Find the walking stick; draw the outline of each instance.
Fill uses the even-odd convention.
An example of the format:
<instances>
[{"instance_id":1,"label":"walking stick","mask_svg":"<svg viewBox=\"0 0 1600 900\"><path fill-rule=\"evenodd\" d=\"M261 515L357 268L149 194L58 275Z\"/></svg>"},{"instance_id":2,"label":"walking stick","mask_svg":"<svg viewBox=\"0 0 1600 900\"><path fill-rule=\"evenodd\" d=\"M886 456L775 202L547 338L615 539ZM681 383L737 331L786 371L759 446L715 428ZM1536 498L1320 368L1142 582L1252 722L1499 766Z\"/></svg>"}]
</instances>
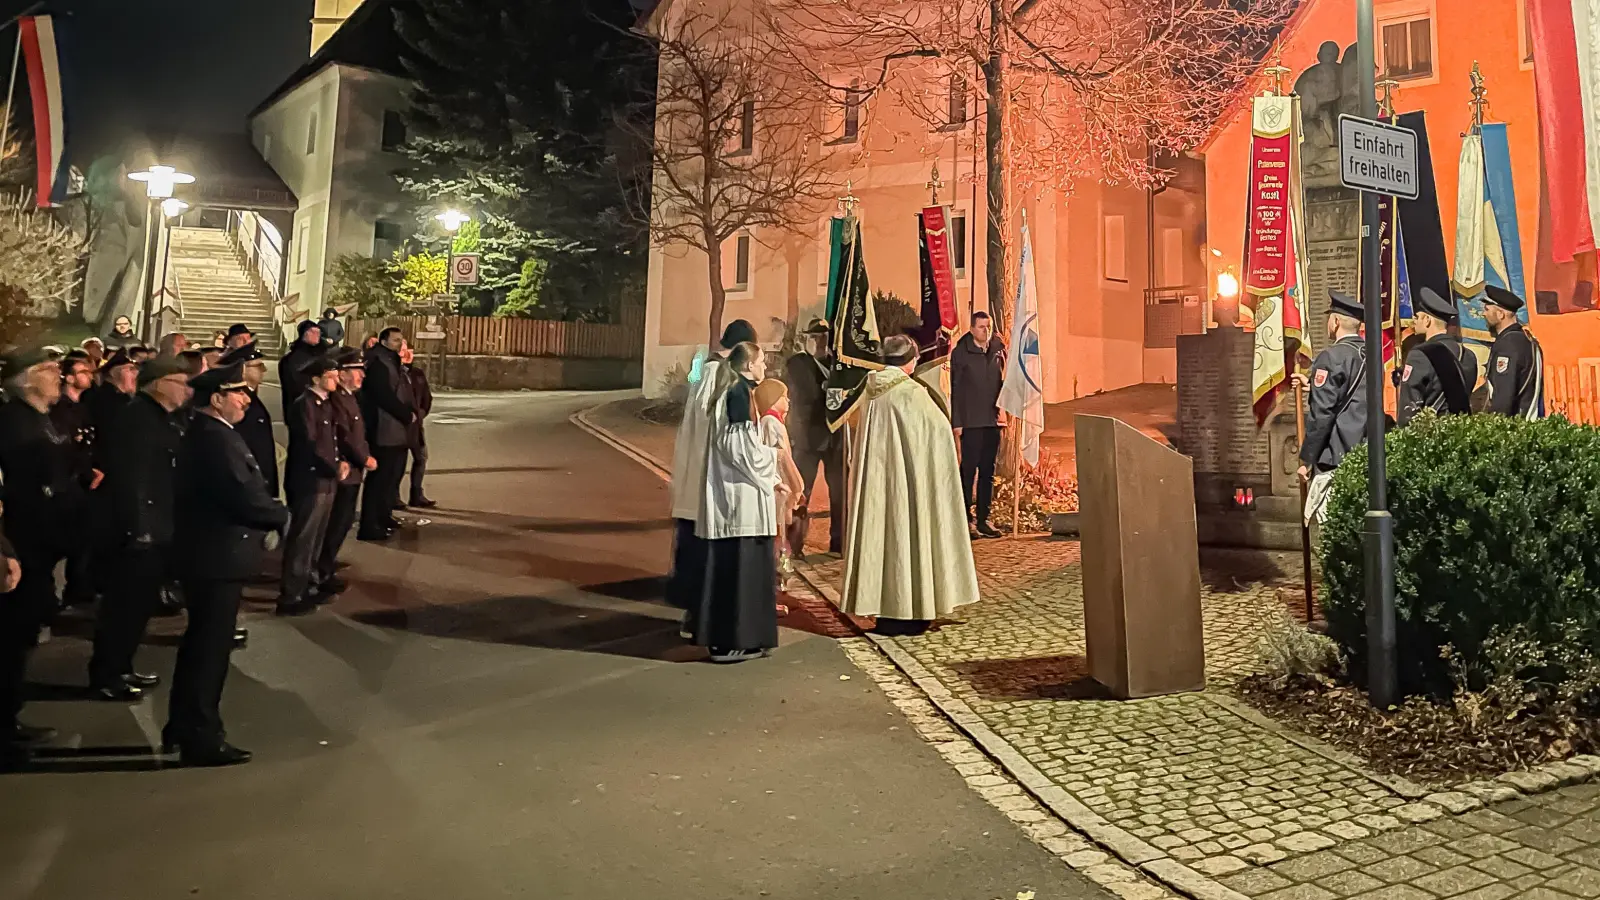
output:
<instances>
[{"instance_id":1,"label":"walking stick","mask_svg":"<svg viewBox=\"0 0 1600 900\"><path fill-rule=\"evenodd\" d=\"M1020 533L1020 495L1022 475L1022 454L1021 435L1019 430L1015 443L1014 458L1013 510L1013 539L1017 538ZM1016 422L1016 417L1012 417L1012 421Z\"/></svg>"},{"instance_id":2,"label":"walking stick","mask_svg":"<svg viewBox=\"0 0 1600 900\"><path fill-rule=\"evenodd\" d=\"M1308 499L1309 487L1309 480L1303 477L1298 479L1300 488L1303 582L1306 621L1309 626L1314 617L1314 593L1312 573L1312 555L1309 523L1304 513ZM1296 380L1295 385L1297 438L1299 446L1304 446L1306 435L1304 396L1304 386Z\"/></svg>"}]
</instances>

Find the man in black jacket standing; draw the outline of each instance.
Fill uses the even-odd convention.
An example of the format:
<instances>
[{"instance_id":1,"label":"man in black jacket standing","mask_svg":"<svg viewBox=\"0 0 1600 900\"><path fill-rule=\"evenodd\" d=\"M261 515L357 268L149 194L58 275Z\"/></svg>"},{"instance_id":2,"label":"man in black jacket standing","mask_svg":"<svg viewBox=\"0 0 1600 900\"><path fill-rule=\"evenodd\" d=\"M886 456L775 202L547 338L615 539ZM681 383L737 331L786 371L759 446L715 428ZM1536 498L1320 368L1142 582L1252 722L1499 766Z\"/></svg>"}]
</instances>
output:
<instances>
[{"instance_id":1,"label":"man in black jacket standing","mask_svg":"<svg viewBox=\"0 0 1600 900\"><path fill-rule=\"evenodd\" d=\"M196 417L182 444L177 473L176 531L181 549L175 566L183 585L188 618L175 669L168 721L162 732L164 750L178 749L184 764L202 766L233 765L249 761L252 754L228 744L220 715L220 702L234 640L243 583L258 574L268 533L283 531L289 513L269 495L253 456L233 427L241 420L249 403L238 364L218 368L194 379Z\"/></svg>"},{"instance_id":2,"label":"man in black jacket standing","mask_svg":"<svg viewBox=\"0 0 1600 900\"><path fill-rule=\"evenodd\" d=\"M801 476L805 493L805 506L809 507L819 466L824 470L829 499L830 515L829 553L841 553L845 534L846 496L843 439L828 429L824 385L833 364L830 346L830 327L824 319L814 319L804 332L806 353L792 355L786 362L783 378L789 389L791 402L787 428L795 461Z\"/></svg>"},{"instance_id":3,"label":"man in black jacket standing","mask_svg":"<svg viewBox=\"0 0 1600 900\"><path fill-rule=\"evenodd\" d=\"M88 394L94 385L94 365L89 355L81 350L73 350L61 359L62 389L60 397L50 411L50 417L57 433L68 439L74 468L85 491L94 492L99 486L104 473L95 466L95 447L97 428ZM81 538L76 541L67 561L63 604L76 607L92 606L96 598L91 555L95 544L91 537L92 527L85 523Z\"/></svg>"},{"instance_id":4,"label":"man in black jacket standing","mask_svg":"<svg viewBox=\"0 0 1600 900\"><path fill-rule=\"evenodd\" d=\"M0 405L0 470L4 475L4 522L21 571L20 581L10 593L0 597L0 770L17 767L28 761L30 744L53 734L49 729L25 727L16 718L22 707L27 662L42 629L57 610L54 569L70 550L84 501L82 488L72 469L65 438L56 432L47 413L60 392L60 368L54 356L41 350L14 354L3 367L8 401Z\"/></svg>"},{"instance_id":5,"label":"man in black jacket standing","mask_svg":"<svg viewBox=\"0 0 1600 900\"><path fill-rule=\"evenodd\" d=\"M390 327L380 334L378 343L366 353L366 381L361 393L371 452L378 463L374 476L368 480L362 506L358 541L384 541L391 535L390 521L394 499L397 495L412 437L412 424L416 416L415 400L411 383L398 354L404 340L401 329Z\"/></svg>"},{"instance_id":6,"label":"man in black jacket standing","mask_svg":"<svg viewBox=\"0 0 1600 900\"><path fill-rule=\"evenodd\" d=\"M376 468L376 461L370 453L366 426L357 396L364 383L365 368L361 353L352 347L338 351L337 358L339 387L329 396L333 407L339 457L348 467L348 473L339 481L317 566L317 576L320 587L318 599L325 602L347 587L336 575L338 553L355 522L362 483L367 473Z\"/></svg>"},{"instance_id":7,"label":"man in black jacket standing","mask_svg":"<svg viewBox=\"0 0 1600 900\"><path fill-rule=\"evenodd\" d=\"M1005 419L997 405L1004 378L1005 346L993 333L993 322L986 312L973 313L970 331L957 342L950 357L952 426L960 443L960 468L965 506L972 507L974 500L974 480L976 484L976 532L983 537L997 537L1001 534L989 524L996 460Z\"/></svg>"},{"instance_id":8,"label":"man in black jacket standing","mask_svg":"<svg viewBox=\"0 0 1600 900\"><path fill-rule=\"evenodd\" d=\"M266 484L269 496L279 497L279 481L273 423L269 410L259 396L259 389L266 373L266 363L254 342L246 343L227 353L219 363L219 367L239 365L246 385L245 394L249 399L244 418L234 426L256 460Z\"/></svg>"},{"instance_id":9,"label":"man in black jacket standing","mask_svg":"<svg viewBox=\"0 0 1600 900\"><path fill-rule=\"evenodd\" d=\"M433 401L432 391L424 368L416 364L414 351L403 341L399 356L411 387L415 414L412 424L408 450L411 461L409 503L400 501L398 480L396 486L395 508L411 507L424 509L436 507L437 503L426 496L424 486L428 457L425 427L425 419L430 414Z\"/></svg>"},{"instance_id":10,"label":"man in black jacket standing","mask_svg":"<svg viewBox=\"0 0 1600 900\"><path fill-rule=\"evenodd\" d=\"M311 360L304 370L310 380L307 388L288 413L289 443L283 485L291 514L289 530L283 548L283 571L277 613L285 617L310 613L319 604L314 594L318 587L316 566L328 525L338 483L348 476L350 467L339 455L334 406L329 396L338 388L338 370L334 362L324 355Z\"/></svg>"},{"instance_id":11,"label":"man in black jacket standing","mask_svg":"<svg viewBox=\"0 0 1600 900\"><path fill-rule=\"evenodd\" d=\"M309 380L304 369L310 361L324 354L320 330L315 322L306 320L299 323L297 340L279 361L278 367L283 409L286 415L308 386Z\"/></svg>"},{"instance_id":12,"label":"man in black jacket standing","mask_svg":"<svg viewBox=\"0 0 1600 900\"><path fill-rule=\"evenodd\" d=\"M117 577L107 579L107 594L99 608L94 637L94 651L89 666L90 686L97 698L110 701L139 700L145 688L159 683L159 677L134 672L134 657L151 618L161 601L161 588L168 580L173 534L174 470L183 428L179 413L190 397L187 373L179 357L158 357L144 364L139 373L139 394L119 412L109 434L117 449L108 456L104 487L110 503L108 560Z\"/></svg>"}]
</instances>

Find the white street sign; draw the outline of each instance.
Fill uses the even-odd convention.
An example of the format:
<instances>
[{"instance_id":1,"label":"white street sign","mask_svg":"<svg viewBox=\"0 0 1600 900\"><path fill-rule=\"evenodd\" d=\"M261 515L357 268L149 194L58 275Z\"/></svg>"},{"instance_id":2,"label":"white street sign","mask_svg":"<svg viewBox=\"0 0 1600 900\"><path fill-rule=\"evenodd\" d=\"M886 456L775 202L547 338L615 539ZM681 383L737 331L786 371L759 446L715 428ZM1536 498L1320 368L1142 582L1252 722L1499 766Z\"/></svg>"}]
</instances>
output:
<instances>
[{"instance_id":1,"label":"white street sign","mask_svg":"<svg viewBox=\"0 0 1600 900\"><path fill-rule=\"evenodd\" d=\"M452 259L451 280L451 285L476 285L479 281L479 253L463 253L454 255Z\"/></svg>"},{"instance_id":2,"label":"white street sign","mask_svg":"<svg viewBox=\"0 0 1600 900\"><path fill-rule=\"evenodd\" d=\"M1419 195L1420 179L1416 133L1408 129L1342 114L1339 118L1339 149L1341 180L1345 187L1415 200Z\"/></svg>"},{"instance_id":3,"label":"white street sign","mask_svg":"<svg viewBox=\"0 0 1600 900\"><path fill-rule=\"evenodd\" d=\"M440 330L420 330L413 336L418 340L440 340L445 339L446 335L444 331Z\"/></svg>"}]
</instances>

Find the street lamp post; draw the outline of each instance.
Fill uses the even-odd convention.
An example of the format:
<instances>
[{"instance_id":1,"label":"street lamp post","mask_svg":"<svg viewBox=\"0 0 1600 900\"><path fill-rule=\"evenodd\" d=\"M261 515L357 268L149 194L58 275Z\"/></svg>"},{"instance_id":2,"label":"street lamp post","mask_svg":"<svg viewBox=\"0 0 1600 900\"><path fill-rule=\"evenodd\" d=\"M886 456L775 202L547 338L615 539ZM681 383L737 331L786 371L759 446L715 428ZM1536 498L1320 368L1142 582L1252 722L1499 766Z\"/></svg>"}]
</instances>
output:
<instances>
[{"instance_id":1,"label":"street lamp post","mask_svg":"<svg viewBox=\"0 0 1600 900\"><path fill-rule=\"evenodd\" d=\"M471 218L457 209L449 209L434 218L442 224L448 234L446 295L453 294L454 268L454 239L461 226ZM452 310L446 309L440 317L440 326L445 336L440 340L438 382L443 387L446 377L446 359L448 339L448 314Z\"/></svg>"},{"instance_id":2,"label":"street lamp post","mask_svg":"<svg viewBox=\"0 0 1600 900\"><path fill-rule=\"evenodd\" d=\"M129 173L129 179L145 184L147 200L146 231L146 243L141 276L142 293L138 301L139 333L141 340L150 341L151 300L154 292L155 258L161 239L165 232L165 219L156 216L161 202L172 198L176 185L194 183L194 175L179 172L171 166L153 165L146 171Z\"/></svg>"},{"instance_id":3,"label":"street lamp post","mask_svg":"<svg viewBox=\"0 0 1600 900\"><path fill-rule=\"evenodd\" d=\"M164 239L160 243L162 251L162 258L159 290L164 297L170 259L171 220L176 218L189 208L189 204L176 198L168 197L160 202Z\"/></svg>"},{"instance_id":4,"label":"street lamp post","mask_svg":"<svg viewBox=\"0 0 1600 900\"><path fill-rule=\"evenodd\" d=\"M1366 613L1368 637L1368 691L1372 704L1384 710L1398 702L1394 581L1393 519L1388 509L1384 417L1384 387L1381 375L1383 316L1379 288L1378 193L1362 190L1361 297L1364 308L1366 355L1369 373L1366 380L1369 508L1363 526ZM1361 118L1376 122L1377 113L1373 0L1357 0L1357 76Z\"/></svg>"}]
</instances>

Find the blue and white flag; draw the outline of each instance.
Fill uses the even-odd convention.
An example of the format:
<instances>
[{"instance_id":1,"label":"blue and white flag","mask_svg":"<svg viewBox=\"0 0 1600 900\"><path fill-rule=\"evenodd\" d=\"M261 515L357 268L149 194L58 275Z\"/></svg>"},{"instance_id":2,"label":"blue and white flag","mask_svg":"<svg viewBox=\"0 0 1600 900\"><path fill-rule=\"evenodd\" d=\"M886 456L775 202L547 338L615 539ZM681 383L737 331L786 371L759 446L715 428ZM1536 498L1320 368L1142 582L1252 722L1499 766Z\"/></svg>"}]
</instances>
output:
<instances>
[{"instance_id":1,"label":"blue and white flag","mask_svg":"<svg viewBox=\"0 0 1600 900\"><path fill-rule=\"evenodd\" d=\"M1470 343L1476 343L1481 364L1487 360L1487 346L1494 341L1483 315L1484 288L1487 283L1506 289L1527 300L1507 132L1504 123L1488 123L1464 137L1460 159L1455 259L1451 285L1459 295L1457 300L1461 334ZM1529 319L1526 305L1517 316L1525 324Z\"/></svg>"},{"instance_id":2,"label":"blue and white flag","mask_svg":"<svg viewBox=\"0 0 1600 900\"><path fill-rule=\"evenodd\" d=\"M1019 428L1022 452L1029 465L1037 465L1039 460L1040 440L1044 427L1044 410L1042 388L1042 361L1039 336L1039 307L1031 239L1027 225L1023 224L1021 231L1022 245L1017 293L1013 314L1013 325L1004 381L998 403L999 407L1011 416Z\"/></svg>"}]
</instances>

